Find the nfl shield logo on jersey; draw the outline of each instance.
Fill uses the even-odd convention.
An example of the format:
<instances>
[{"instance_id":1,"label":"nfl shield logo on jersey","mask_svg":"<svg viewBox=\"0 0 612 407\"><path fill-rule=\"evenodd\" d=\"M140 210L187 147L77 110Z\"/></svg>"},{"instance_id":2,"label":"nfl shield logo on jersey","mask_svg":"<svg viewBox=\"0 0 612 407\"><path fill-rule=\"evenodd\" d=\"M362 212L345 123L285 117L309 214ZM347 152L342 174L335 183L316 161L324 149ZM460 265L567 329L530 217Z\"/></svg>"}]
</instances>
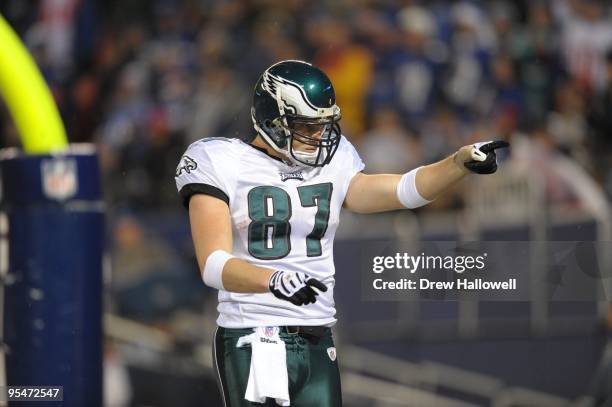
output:
<instances>
[{"instance_id":1,"label":"nfl shield logo on jersey","mask_svg":"<svg viewBox=\"0 0 612 407\"><path fill-rule=\"evenodd\" d=\"M48 198L58 200L65 200L75 195L77 191L77 167L74 159L66 158L55 158L41 161L41 171L43 187L43 192Z\"/></svg>"},{"instance_id":2,"label":"nfl shield logo on jersey","mask_svg":"<svg viewBox=\"0 0 612 407\"><path fill-rule=\"evenodd\" d=\"M335 361L336 359L336 348L334 347L329 347L331 348L327 348L327 352L329 357L331 361Z\"/></svg>"}]
</instances>

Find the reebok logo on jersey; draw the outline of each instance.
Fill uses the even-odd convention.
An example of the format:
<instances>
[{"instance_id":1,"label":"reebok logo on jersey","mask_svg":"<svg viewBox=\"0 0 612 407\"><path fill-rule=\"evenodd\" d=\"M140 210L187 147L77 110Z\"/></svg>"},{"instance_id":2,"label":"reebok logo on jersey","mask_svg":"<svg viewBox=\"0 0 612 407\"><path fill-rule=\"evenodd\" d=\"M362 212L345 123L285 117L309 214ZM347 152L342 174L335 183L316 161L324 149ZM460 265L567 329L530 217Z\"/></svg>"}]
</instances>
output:
<instances>
[{"instance_id":1,"label":"reebok logo on jersey","mask_svg":"<svg viewBox=\"0 0 612 407\"><path fill-rule=\"evenodd\" d=\"M184 155L181 159L176 169L176 177L180 176L183 172L190 173L197 168L197 164L195 160L194 160L190 157L186 155Z\"/></svg>"},{"instance_id":2,"label":"reebok logo on jersey","mask_svg":"<svg viewBox=\"0 0 612 407\"><path fill-rule=\"evenodd\" d=\"M297 171L291 172L280 172L279 174L281 178L282 181L284 182L289 179L291 179L304 180L303 175L301 170Z\"/></svg>"},{"instance_id":3,"label":"reebok logo on jersey","mask_svg":"<svg viewBox=\"0 0 612 407\"><path fill-rule=\"evenodd\" d=\"M267 339L269 338L260 337L260 342L265 343L276 344L279 343L275 340Z\"/></svg>"}]
</instances>

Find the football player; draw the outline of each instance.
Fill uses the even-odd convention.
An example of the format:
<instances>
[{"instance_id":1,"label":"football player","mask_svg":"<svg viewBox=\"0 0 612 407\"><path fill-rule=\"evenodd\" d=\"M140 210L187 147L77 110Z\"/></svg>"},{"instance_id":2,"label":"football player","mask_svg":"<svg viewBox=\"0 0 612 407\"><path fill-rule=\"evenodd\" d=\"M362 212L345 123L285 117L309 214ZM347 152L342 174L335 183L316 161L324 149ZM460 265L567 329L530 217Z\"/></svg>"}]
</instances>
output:
<instances>
[{"instance_id":1,"label":"football player","mask_svg":"<svg viewBox=\"0 0 612 407\"><path fill-rule=\"evenodd\" d=\"M487 142L463 147L444 160L415 169L405 174L363 174L364 165L354 147L341 133L339 123L341 116L331 81L320 69L306 62L289 60L280 62L266 69L256 84L252 109L252 119L257 135L251 143L228 138L205 138L192 144L181 159L176 174L176 183L184 204L188 209L194 246L204 283L219 290L218 325L214 340L214 358L224 405L233 407L254 405L244 398L250 369L251 348L235 346L239 339L252 333L255 327L277 327L285 346L291 405L301 407L342 406L338 365L330 327L335 324L333 243L341 208L360 213L370 213L418 207L426 204L471 172L486 174L495 172L497 167L495 149L507 146L504 141Z\"/></svg>"}]
</instances>

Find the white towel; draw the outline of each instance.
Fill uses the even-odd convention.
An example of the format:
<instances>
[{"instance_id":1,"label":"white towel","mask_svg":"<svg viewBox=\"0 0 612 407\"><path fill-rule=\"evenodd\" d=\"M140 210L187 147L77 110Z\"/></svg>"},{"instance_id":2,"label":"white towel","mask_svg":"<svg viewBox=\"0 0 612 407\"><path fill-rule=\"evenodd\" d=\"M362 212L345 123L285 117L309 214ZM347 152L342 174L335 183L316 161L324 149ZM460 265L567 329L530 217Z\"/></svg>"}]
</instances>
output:
<instances>
[{"instance_id":1,"label":"white towel","mask_svg":"<svg viewBox=\"0 0 612 407\"><path fill-rule=\"evenodd\" d=\"M247 344L251 345L252 351L249 376L248 382L245 394L245 399L252 402L265 403L267 397L275 399L277 405L286 406L290 405L288 386L288 377L286 361L286 354L285 343L279 338L279 327L259 327L254 329L254 333L239 338L236 346L241 347Z\"/></svg>"}]
</instances>

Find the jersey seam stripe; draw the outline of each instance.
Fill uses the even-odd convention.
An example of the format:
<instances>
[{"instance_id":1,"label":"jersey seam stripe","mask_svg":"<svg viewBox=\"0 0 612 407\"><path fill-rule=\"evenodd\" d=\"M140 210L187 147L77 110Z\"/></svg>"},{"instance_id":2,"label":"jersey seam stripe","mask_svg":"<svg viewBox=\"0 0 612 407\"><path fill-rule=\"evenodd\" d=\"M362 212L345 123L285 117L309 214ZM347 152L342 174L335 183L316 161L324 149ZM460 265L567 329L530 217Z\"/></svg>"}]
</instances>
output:
<instances>
[{"instance_id":1,"label":"jersey seam stripe","mask_svg":"<svg viewBox=\"0 0 612 407\"><path fill-rule=\"evenodd\" d=\"M220 327L217 327L214 334L213 341L213 351L214 361L220 388L223 404L224 407L228 406L227 405L225 394L225 389L223 384L223 380L221 376L218 360L217 349L217 339L219 328Z\"/></svg>"}]
</instances>

